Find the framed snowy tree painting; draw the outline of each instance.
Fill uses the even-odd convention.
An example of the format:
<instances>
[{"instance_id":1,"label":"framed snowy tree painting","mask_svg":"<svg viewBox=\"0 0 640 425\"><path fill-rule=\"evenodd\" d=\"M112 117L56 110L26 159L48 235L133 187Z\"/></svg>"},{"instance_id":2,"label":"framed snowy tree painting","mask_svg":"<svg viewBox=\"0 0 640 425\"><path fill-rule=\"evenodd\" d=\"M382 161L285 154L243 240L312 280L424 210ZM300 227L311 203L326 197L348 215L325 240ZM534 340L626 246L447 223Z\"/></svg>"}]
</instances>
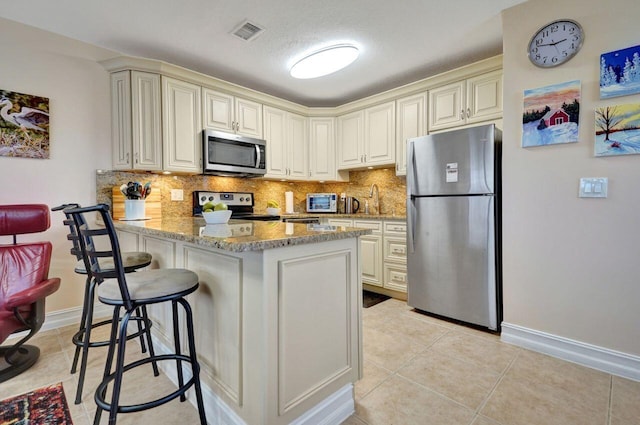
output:
<instances>
[{"instance_id":1,"label":"framed snowy tree painting","mask_svg":"<svg viewBox=\"0 0 640 425\"><path fill-rule=\"evenodd\" d=\"M600 99L636 94L640 92L640 46L635 46L624 49L602 54L600 61Z\"/></svg>"},{"instance_id":2,"label":"framed snowy tree painting","mask_svg":"<svg viewBox=\"0 0 640 425\"><path fill-rule=\"evenodd\" d=\"M640 104L621 104L623 105L608 106L596 108L595 113L595 139L594 152L595 156L608 156L617 155L640 154Z\"/></svg>"}]
</instances>

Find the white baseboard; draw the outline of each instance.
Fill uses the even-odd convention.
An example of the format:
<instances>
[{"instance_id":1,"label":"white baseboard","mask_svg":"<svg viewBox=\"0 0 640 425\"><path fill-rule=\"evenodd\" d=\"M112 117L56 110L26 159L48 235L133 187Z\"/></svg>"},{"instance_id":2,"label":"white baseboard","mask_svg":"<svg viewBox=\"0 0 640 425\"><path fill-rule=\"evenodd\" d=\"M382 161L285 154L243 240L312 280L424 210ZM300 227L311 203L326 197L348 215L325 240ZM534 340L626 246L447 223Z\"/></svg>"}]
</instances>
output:
<instances>
[{"instance_id":1,"label":"white baseboard","mask_svg":"<svg viewBox=\"0 0 640 425\"><path fill-rule=\"evenodd\" d=\"M348 384L328 397L312 409L293 421L289 425L339 425L349 417L354 411L353 384ZM219 425L248 425L205 384L202 384L203 402L208 423ZM176 386L178 385L177 372L175 362L162 362L158 364L163 371ZM154 347L156 354L168 354L172 352L158 338L154 338ZM190 390L188 394L188 399L191 404L196 406L195 392ZM191 376L185 372L184 380L188 380Z\"/></svg>"},{"instance_id":2,"label":"white baseboard","mask_svg":"<svg viewBox=\"0 0 640 425\"><path fill-rule=\"evenodd\" d=\"M46 314L45 321L40 331L44 331L64 327L70 325L78 325L82 316L82 306L52 312ZM93 315L94 319L105 318L110 318L113 313L113 307L105 305L101 303L96 303L94 307L94 311Z\"/></svg>"},{"instance_id":3,"label":"white baseboard","mask_svg":"<svg viewBox=\"0 0 640 425\"><path fill-rule=\"evenodd\" d=\"M503 322L501 336L502 341L565 360L633 380L640 381L640 357L593 345L543 332Z\"/></svg>"}]
</instances>

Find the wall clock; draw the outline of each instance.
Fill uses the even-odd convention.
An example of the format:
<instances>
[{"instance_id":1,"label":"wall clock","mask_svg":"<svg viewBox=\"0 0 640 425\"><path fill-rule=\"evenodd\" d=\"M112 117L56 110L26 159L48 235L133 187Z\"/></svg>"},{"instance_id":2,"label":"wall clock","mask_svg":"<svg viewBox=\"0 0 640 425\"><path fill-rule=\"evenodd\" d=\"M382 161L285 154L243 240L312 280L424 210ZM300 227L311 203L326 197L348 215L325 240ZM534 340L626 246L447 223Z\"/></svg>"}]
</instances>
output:
<instances>
[{"instance_id":1,"label":"wall clock","mask_svg":"<svg viewBox=\"0 0 640 425\"><path fill-rule=\"evenodd\" d=\"M529 43L528 50L528 56L531 62L538 67L547 68L558 66L566 62L576 55L582 46L584 39L584 32L580 24L575 21L567 19L562 19L551 22L539 29L532 37Z\"/></svg>"}]
</instances>

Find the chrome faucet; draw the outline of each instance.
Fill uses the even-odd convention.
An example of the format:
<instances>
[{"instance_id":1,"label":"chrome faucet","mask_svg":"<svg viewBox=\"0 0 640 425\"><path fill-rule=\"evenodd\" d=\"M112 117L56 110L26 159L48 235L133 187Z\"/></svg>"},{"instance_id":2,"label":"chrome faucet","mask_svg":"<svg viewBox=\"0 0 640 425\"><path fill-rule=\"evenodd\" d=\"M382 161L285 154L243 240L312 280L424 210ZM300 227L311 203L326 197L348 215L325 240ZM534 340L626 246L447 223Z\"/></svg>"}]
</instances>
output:
<instances>
[{"instance_id":1,"label":"chrome faucet","mask_svg":"<svg viewBox=\"0 0 640 425\"><path fill-rule=\"evenodd\" d=\"M379 201L379 190L378 186L375 183L371 185L369 197L374 198L373 203L373 209L374 209L373 213L378 215L380 214ZM375 190L375 198L374 195L374 188Z\"/></svg>"}]
</instances>

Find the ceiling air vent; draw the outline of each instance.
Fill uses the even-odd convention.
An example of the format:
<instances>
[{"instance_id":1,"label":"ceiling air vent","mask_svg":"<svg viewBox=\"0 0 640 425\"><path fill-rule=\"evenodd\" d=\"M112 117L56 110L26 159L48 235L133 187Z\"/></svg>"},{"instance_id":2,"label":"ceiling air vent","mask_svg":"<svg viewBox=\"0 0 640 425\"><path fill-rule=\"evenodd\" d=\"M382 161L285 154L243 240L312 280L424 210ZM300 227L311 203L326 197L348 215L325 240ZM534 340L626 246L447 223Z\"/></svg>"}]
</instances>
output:
<instances>
[{"instance_id":1,"label":"ceiling air vent","mask_svg":"<svg viewBox=\"0 0 640 425\"><path fill-rule=\"evenodd\" d=\"M251 41L258 37L264 30L264 29L257 25L247 20L242 23L232 31L232 34L246 41Z\"/></svg>"}]
</instances>

